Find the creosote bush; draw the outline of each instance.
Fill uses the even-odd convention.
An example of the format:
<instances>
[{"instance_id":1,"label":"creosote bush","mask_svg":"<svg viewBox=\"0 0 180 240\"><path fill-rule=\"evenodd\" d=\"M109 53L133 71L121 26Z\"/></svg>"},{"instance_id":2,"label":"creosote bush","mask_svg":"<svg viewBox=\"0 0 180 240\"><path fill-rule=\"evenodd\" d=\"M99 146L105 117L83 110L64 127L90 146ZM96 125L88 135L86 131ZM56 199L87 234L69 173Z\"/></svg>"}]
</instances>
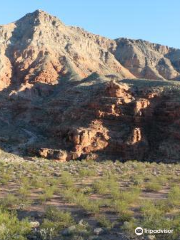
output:
<instances>
[{"instance_id":1,"label":"creosote bush","mask_svg":"<svg viewBox=\"0 0 180 240\"><path fill-rule=\"evenodd\" d=\"M31 232L31 228L29 223L28 220L25 219L21 221L19 221L15 212L9 212L5 210L1 209L0 210L0 239L3 240L27 240L27 237L30 232Z\"/></svg>"}]
</instances>

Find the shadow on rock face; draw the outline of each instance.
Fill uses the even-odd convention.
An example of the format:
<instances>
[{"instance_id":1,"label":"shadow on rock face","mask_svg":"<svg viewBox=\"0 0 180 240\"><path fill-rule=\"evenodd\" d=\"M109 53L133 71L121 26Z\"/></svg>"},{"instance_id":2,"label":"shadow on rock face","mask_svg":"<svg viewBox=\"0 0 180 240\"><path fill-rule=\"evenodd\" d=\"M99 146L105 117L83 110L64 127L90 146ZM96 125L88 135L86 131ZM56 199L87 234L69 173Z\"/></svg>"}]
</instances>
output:
<instances>
[{"instance_id":1,"label":"shadow on rock face","mask_svg":"<svg viewBox=\"0 0 180 240\"><path fill-rule=\"evenodd\" d=\"M55 160L63 161L87 159L104 160L108 159L125 161L129 160L174 162L179 161L180 121L180 99L178 94L178 90L169 90L169 84L167 90L161 91L161 82L159 82L159 87L153 87L135 84L137 80L130 84L123 83L128 81L108 81L102 79L92 83L85 79L81 81L60 81L58 85L51 86L47 84L39 83L35 84L30 88L25 88L20 91L12 89L12 86L4 90L0 94L1 101L0 110L0 147L5 151L14 153L21 156L37 156Z\"/></svg>"}]
</instances>

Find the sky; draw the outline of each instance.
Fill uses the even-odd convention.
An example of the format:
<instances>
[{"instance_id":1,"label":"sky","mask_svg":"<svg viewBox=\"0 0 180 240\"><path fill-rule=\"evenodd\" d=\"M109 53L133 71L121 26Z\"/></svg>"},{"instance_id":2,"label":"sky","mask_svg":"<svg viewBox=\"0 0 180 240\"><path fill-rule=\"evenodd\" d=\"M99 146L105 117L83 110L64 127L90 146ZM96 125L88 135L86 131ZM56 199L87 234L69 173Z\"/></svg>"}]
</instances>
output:
<instances>
[{"instance_id":1,"label":"sky","mask_svg":"<svg viewBox=\"0 0 180 240\"><path fill-rule=\"evenodd\" d=\"M27 13L40 9L56 16L67 25L79 26L90 32L104 36L113 39L121 37L136 39L141 39L156 43L158 43L172 47L180 48L180 0L104 0L34 0L30 1L16 0L5 0L0 3L0 25L9 23L19 19Z\"/></svg>"}]
</instances>

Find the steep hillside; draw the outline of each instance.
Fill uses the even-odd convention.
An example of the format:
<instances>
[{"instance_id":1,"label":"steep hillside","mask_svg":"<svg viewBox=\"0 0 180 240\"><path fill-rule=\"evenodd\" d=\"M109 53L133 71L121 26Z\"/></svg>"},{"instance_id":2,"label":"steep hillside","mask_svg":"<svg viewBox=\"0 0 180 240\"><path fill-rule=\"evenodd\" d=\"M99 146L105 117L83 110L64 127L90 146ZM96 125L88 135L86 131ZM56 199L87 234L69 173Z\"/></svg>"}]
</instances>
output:
<instances>
[{"instance_id":1,"label":"steep hillside","mask_svg":"<svg viewBox=\"0 0 180 240\"><path fill-rule=\"evenodd\" d=\"M112 40L96 35L89 33L82 29L77 27L71 27L64 25L61 21L41 10L38 10L33 13L28 14L21 19L11 24L0 27L0 82L1 89L13 83L17 85L24 83L28 83L41 82L51 84L56 84L64 77L80 79L88 76L94 72L104 75L116 74L120 79L127 78L132 78L136 77L152 79L178 79L180 76L180 50L178 50L155 44L153 44L140 40L136 40L122 39Z\"/></svg>"},{"instance_id":2,"label":"steep hillside","mask_svg":"<svg viewBox=\"0 0 180 240\"><path fill-rule=\"evenodd\" d=\"M133 78L134 76L117 61L112 53L107 50L107 46L111 45L111 40L85 32L85 31L79 28L65 26L60 20L42 11L37 11L31 14L28 14L17 22L5 26L1 26L0 31L1 53L0 78L1 84L1 88L12 83L16 84L40 82L51 84L56 84L65 76L81 79L88 76L93 72L97 72L101 74L110 74L115 73L121 78Z\"/></svg>"},{"instance_id":3,"label":"steep hillside","mask_svg":"<svg viewBox=\"0 0 180 240\"><path fill-rule=\"evenodd\" d=\"M12 152L19 155L37 156L64 161L87 158L100 159L115 159L126 160L131 159L165 161L180 161L180 132L179 123L180 111L179 84L178 80L180 76L180 50L175 49L139 40L118 39L112 40L89 33L80 28L66 26L59 19L39 10L26 16L14 23L0 27L0 130L0 148L8 152Z\"/></svg>"},{"instance_id":4,"label":"steep hillside","mask_svg":"<svg viewBox=\"0 0 180 240\"><path fill-rule=\"evenodd\" d=\"M120 38L116 40L117 46L114 52L116 59L125 67L138 78L155 79L165 79L172 80L170 79L179 80L180 78L180 50L171 48L157 44L150 43L146 41L140 40L133 40Z\"/></svg>"}]
</instances>

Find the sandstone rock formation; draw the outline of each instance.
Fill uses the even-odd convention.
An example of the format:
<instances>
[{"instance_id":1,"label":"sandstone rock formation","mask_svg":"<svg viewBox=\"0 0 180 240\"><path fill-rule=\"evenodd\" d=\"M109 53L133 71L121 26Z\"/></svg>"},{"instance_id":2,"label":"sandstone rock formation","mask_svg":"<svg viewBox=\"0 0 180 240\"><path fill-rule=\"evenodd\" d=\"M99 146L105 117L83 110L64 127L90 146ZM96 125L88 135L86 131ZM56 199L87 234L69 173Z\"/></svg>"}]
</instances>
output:
<instances>
[{"instance_id":1,"label":"sandstone rock formation","mask_svg":"<svg viewBox=\"0 0 180 240\"><path fill-rule=\"evenodd\" d=\"M152 44L145 41L124 39L111 40L100 36L89 33L82 29L77 27L70 27L65 25L58 19L40 10L38 10L31 14L28 14L21 19L13 23L0 27L0 85L2 89L11 84L21 84L38 82L50 84L56 84L65 77L72 78L81 79L90 75L94 72L104 75L113 74L117 75L120 79L125 78L132 78L136 77L140 78L159 79L178 79L180 76L180 50L167 47L156 44Z\"/></svg>"},{"instance_id":2,"label":"sandstone rock formation","mask_svg":"<svg viewBox=\"0 0 180 240\"><path fill-rule=\"evenodd\" d=\"M98 72L101 74L106 74L117 73L118 76L122 78L128 77L133 78L134 76L117 61L115 57L107 48L111 43L112 41L89 33L79 28L65 26L62 22L55 17L53 17L46 13L39 10L31 14L28 14L24 17L15 23L0 27L1 56L0 75L1 77L0 82L6 82L7 87L12 82L16 84L40 82L50 84L56 84L65 76L81 79L89 75L94 72Z\"/></svg>"},{"instance_id":3,"label":"sandstone rock formation","mask_svg":"<svg viewBox=\"0 0 180 240\"><path fill-rule=\"evenodd\" d=\"M0 148L17 154L43 157L60 161L66 161L86 158L95 159L112 159L127 160L131 159L155 161L180 161L180 114L179 81L174 81L180 78L180 50L146 42L141 40L134 40L122 39L112 40L89 33L80 28L65 26L59 19L39 10L31 14L28 14L17 22L4 26L0 26L0 90ZM137 79L139 78L149 78L149 80Z\"/></svg>"},{"instance_id":4,"label":"sandstone rock formation","mask_svg":"<svg viewBox=\"0 0 180 240\"><path fill-rule=\"evenodd\" d=\"M116 40L117 47L114 53L117 60L133 74L138 78L155 79L169 79L180 80L180 66L179 68L180 60L180 50L178 49L171 48L157 44L153 44L149 42L140 40L120 39L122 38Z\"/></svg>"}]
</instances>

